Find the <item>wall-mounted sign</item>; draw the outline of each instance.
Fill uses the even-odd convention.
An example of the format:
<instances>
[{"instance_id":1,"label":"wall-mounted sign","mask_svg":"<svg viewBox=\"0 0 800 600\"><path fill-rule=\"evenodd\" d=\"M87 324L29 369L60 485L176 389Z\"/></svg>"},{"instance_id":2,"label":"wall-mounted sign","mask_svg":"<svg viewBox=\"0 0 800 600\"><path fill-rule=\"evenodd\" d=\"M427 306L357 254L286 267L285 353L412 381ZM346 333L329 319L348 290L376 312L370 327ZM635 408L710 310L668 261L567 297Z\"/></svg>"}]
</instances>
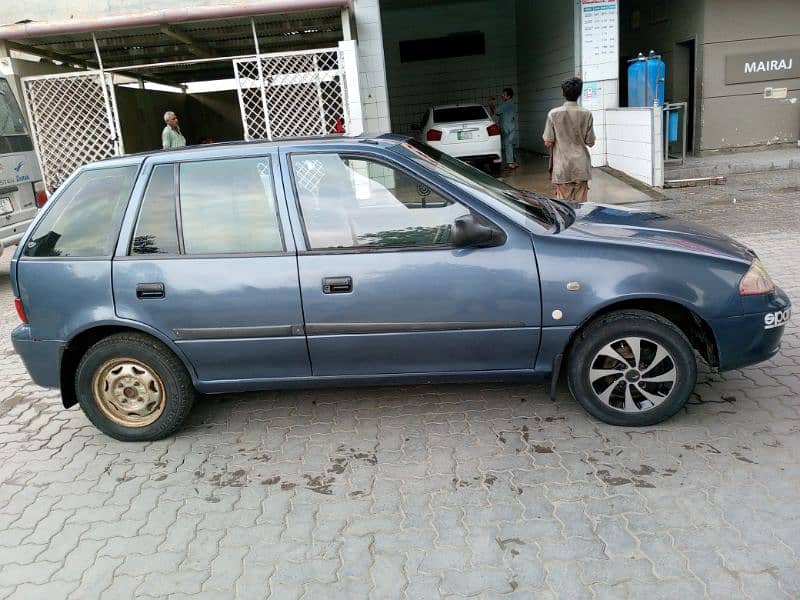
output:
<instances>
[{"instance_id":1,"label":"wall-mounted sign","mask_svg":"<svg viewBox=\"0 0 800 600\"><path fill-rule=\"evenodd\" d=\"M582 106L590 110L599 110L603 108L603 88L601 82L585 82L583 84L583 91L581 101Z\"/></svg>"},{"instance_id":2,"label":"wall-mounted sign","mask_svg":"<svg viewBox=\"0 0 800 600\"><path fill-rule=\"evenodd\" d=\"M581 0L581 49L582 77L584 81L599 81L613 79L617 79L619 74L618 53L619 39L618 28L618 0Z\"/></svg>"},{"instance_id":3,"label":"wall-mounted sign","mask_svg":"<svg viewBox=\"0 0 800 600\"><path fill-rule=\"evenodd\" d=\"M756 82L795 78L800 78L800 49L788 50L726 56L725 69L725 83L730 84Z\"/></svg>"}]
</instances>

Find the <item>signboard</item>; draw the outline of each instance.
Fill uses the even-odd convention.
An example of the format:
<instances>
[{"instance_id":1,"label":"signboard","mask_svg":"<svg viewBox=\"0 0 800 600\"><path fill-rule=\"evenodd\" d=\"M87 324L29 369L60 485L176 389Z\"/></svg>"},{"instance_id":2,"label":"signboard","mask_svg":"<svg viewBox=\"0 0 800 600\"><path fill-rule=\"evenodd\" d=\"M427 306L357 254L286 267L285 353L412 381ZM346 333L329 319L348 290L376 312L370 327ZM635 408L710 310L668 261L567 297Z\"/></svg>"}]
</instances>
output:
<instances>
[{"instance_id":1,"label":"signboard","mask_svg":"<svg viewBox=\"0 0 800 600\"><path fill-rule=\"evenodd\" d=\"M601 83L596 81L590 82L583 82L583 90L581 102L582 106L590 110L601 110L603 107L603 88Z\"/></svg>"},{"instance_id":2,"label":"signboard","mask_svg":"<svg viewBox=\"0 0 800 600\"><path fill-rule=\"evenodd\" d=\"M727 56L725 62L725 83L730 84L777 80L795 78L800 78L800 49L787 50L734 55Z\"/></svg>"},{"instance_id":3,"label":"signboard","mask_svg":"<svg viewBox=\"0 0 800 600\"><path fill-rule=\"evenodd\" d=\"M618 55L619 36L618 17L618 0L581 0L581 45L582 77L584 81L599 81L613 79L618 79L619 72Z\"/></svg>"}]
</instances>

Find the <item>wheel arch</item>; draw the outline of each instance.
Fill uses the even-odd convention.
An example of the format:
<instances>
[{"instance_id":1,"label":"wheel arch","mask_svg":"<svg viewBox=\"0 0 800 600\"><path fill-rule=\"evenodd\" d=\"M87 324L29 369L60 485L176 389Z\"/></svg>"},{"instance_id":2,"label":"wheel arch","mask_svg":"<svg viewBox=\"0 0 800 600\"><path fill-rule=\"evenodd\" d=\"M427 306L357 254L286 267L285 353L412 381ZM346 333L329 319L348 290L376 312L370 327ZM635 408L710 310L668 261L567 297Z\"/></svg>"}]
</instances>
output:
<instances>
[{"instance_id":1,"label":"wheel arch","mask_svg":"<svg viewBox=\"0 0 800 600\"><path fill-rule=\"evenodd\" d=\"M715 334L708 322L690 308L679 302L660 298L638 297L617 301L604 306L587 316L571 334L563 352L564 358L568 357L574 343L586 327L597 319L611 313L623 310L643 310L663 317L680 329L690 342L692 346L711 367L719 367L719 350Z\"/></svg>"},{"instance_id":2,"label":"wheel arch","mask_svg":"<svg viewBox=\"0 0 800 600\"><path fill-rule=\"evenodd\" d=\"M75 380L76 370L81 359L87 350L96 343L112 335L123 333L137 333L146 335L159 342L172 352L184 365L196 387L197 381L195 370L182 352L173 343L158 332L140 324L121 322L97 323L75 333L66 343L61 357L59 373L62 404L66 409L78 403L75 391Z\"/></svg>"}]
</instances>

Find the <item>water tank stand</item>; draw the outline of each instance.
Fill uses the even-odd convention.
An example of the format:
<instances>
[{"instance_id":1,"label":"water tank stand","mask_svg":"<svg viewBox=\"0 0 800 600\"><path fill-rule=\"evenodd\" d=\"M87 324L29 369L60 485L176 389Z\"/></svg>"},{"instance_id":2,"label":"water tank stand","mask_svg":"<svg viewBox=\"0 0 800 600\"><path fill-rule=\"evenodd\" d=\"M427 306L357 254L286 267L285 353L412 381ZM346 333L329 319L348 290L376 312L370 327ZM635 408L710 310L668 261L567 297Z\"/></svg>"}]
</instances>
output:
<instances>
[{"instance_id":1,"label":"water tank stand","mask_svg":"<svg viewBox=\"0 0 800 600\"><path fill-rule=\"evenodd\" d=\"M688 129L687 114L687 102L679 102L677 103L665 103L662 108L663 112L663 139L664 143L663 154L663 159L665 164L675 164L684 165L687 147L687 133Z\"/></svg>"}]
</instances>

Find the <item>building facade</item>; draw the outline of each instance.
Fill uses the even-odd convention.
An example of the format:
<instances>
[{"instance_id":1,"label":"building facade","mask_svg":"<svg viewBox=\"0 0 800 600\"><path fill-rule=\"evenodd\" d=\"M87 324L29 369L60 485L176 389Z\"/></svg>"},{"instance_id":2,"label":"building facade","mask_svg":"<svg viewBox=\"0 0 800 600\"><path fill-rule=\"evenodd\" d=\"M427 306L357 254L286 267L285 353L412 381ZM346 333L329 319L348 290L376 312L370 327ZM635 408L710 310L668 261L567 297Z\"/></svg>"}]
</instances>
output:
<instances>
[{"instance_id":1,"label":"building facade","mask_svg":"<svg viewBox=\"0 0 800 600\"><path fill-rule=\"evenodd\" d=\"M172 0L33 0L0 16L0 69L24 101L39 146L44 146L45 124L59 122L59 115L46 113L33 92L56 85L33 80L70 72L89 74L76 80L107 108L109 152L144 150L154 145L163 109L179 112L191 138L221 140L332 132L337 120L346 120L346 132L391 130L408 134L431 104L483 102L507 86L517 91L521 148L544 153L541 136L547 112L561 103L560 81L577 73L586 81L583 103L594 112L598 142L591 152L594 165L612 166L652 186L663 184L665 120L657 107L627 107L627 61L653 49L666 63L665 100L687 103L687 149L697 154L797 143L800 132L800 6L796 0L763 0L759 4L740 0L609 0L247 0L223 5L219 0L198 0L190 4ZM317 123L308 131L289 127L287 119ZM336 64L324 65L323 49L332 51ZM307 103L299 105L293 100L306 94ZM95 79L102 67L105 78Z\"/></svg>"}]
</instances>

